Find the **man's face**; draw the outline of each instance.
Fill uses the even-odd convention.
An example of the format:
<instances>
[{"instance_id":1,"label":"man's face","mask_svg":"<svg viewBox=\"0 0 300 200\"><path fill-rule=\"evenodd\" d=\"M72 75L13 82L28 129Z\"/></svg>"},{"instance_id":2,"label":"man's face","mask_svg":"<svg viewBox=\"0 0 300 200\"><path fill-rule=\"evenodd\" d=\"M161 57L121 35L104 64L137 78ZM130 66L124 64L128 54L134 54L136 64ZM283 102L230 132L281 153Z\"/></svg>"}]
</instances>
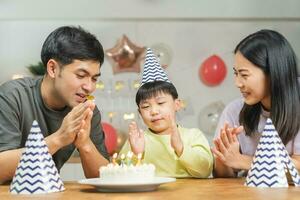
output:
<instances>
[{"instance_id":1,"label":"man's face","mask_svg":"<svg viewBox=\"0 0 300 200\"><path fill-rule=\"evenodd\" d=\"M158 134L165 134L171 126L171 122L170 119L175 121L175 115L176 111L180 109L180 104L178 99L174 100L170 94L166 94L161 92L162 93L160 93L154 97L145 100L140 102L139 107L139 111L142 117L144 122L147 126L149 128L153 131Z\"/></svg>"},{"instance_id":2,"label":"man's face","mask_svg":"<svg viewBox=\"0 0 300 200\"><path fill-rule=\"evenodd\" d=\"M87 60L87 61L74 60L71 64L66 65L62 67L58 67L58 73L56 73L54 80L54 90L57 97L61 100L63 104L68 106L73 107L85 101L88 95L95 91L96 86L96 82L100 75L100 64L99 62Z\"/></svg>"}]
</instances>

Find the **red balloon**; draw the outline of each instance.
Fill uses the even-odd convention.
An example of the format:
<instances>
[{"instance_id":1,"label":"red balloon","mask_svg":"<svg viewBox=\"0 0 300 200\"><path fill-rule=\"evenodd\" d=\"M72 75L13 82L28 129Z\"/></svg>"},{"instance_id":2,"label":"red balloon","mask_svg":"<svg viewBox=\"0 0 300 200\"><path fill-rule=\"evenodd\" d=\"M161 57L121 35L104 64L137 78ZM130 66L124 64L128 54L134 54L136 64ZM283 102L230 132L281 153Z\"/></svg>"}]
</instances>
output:
<instances>
[{"instance_id":1,"label":"red balloon","mask_svg":"<svg viewBox=\"0 0 300 200\"><path fill-rule=\"evenodd\" d=\"M224 79L227 73L226 65L220 57L216 55L212 55L204 61L201 65L199 69L199 76L203 83L209 86L215 86L220 84Z\"/></svg>"},{"instance_id":2,"label":"red balloon","mask_svg":"<svg viewBox=\"0 0 300 200\"><path fill-rule=\"evenodd\" d=\"M117 145L117 134L116 130L113 126L108 123L105 122L101 122L105 136L105 145L109 154L111 155L115 152Z\"/></svg>"}]
</instances>

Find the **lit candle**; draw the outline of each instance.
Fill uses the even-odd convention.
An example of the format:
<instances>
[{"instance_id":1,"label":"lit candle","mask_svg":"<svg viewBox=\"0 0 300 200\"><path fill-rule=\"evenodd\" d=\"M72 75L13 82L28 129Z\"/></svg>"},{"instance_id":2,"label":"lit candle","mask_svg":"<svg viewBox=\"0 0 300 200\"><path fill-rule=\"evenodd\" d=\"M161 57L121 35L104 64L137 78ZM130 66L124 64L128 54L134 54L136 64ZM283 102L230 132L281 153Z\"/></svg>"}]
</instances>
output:
<instances>
[{"instance_id":1,"label":"lit candle","mask_svg":"<svg viewBox=\"0 0 300 200\"><path fill-rule=\"evenodd\" d=\"M137 156L137 160L138 158L136 165L140 165L141 164L142 154L143 153L139 153Z\"/></svg>"},{"instance_id":2,"label":"lit candle","mask_svg":"<svg viewBox=\"0 0 300 200\"><path fill-rule=\"evenodd\" d=\"M126 163L128 166L132 164L132 158L133 154L130 150L127 154L126 159Z\"/></svg>"},{"instance_id":3,"label":"lit candle","mask_svg":"<svg viewBox=\"0 0 300 200\"><path fill-rule=\"evenodd\" d=\"M116 153L114 153L112 159L112 163L115 165L117 165L117 161L116 161L118 154Z\"/></svg>"},{"instance_id":4,"label":"lit candle","mask_svg":"<svg viewBox=\"0 0 300 200\"><path fill-rule=\"evenodd\" d=\"M125 162L124 164L125 156L124 154L121 154L121 166L124 166Z\"/></svg>"}]
</instances>

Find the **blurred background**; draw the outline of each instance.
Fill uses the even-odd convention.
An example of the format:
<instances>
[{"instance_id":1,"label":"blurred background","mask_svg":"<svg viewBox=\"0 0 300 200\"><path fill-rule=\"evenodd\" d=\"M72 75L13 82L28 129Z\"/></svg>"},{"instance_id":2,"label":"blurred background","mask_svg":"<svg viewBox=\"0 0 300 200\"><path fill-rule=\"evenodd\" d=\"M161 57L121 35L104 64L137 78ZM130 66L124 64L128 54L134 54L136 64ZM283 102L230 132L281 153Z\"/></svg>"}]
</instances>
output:
<instances>
[{"instance_id":1,"label":"blurred background","mask_svg":"<svg viewBox=\"0 0 300 200\"><path fill-rule=\"evenodd\" d=\"M159 58L169 77L176 87L182 102L182 109L178 114L178 123L186 127L195 127L200 128L211 142L218 119L225 105L234 99L240 97L239 91L235 88L233 80L233 50L239 41L249 34L262 29L272 29L280 32L287 38L293 47L298 57L300 53L300 0L228 0L224 1L210 0L91 0L84 1L74 0L54 0L50 1L42 0L0 0L0 84L11 79L26 76L36 76L41 68L39 64L41 47L48 34L59 26L68 25L80 26L94 34L102 44L106 52L105 62L101 70L101 77L94 95L98 106L102 114L103 124L107 137L112 139L107 144L111 153L118 150L127 137L127 125L129 121L136 120L142 128L145 128L138 114L135 102L135 94L138 87L143 67L143 52L145 47L151 47ZM70 162L61 171L63 180L73 180L83 177L80 164ZM36 70L29 71L30 66Z\"/></svg>"}]
</instances>

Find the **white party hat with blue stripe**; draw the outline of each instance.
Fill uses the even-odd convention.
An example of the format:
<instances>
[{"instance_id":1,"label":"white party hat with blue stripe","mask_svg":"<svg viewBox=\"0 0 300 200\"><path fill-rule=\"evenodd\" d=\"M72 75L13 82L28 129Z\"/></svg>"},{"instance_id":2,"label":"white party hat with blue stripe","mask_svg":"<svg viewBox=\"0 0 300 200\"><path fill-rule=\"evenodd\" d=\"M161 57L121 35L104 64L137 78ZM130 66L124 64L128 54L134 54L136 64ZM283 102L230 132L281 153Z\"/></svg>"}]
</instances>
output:
<instances>
[{"instance_id":1,"label":"white party hat with blue stripe","mask_svg":"<svg viewBox=\"0 0 300 200\"><path fill-rule=\"evenodd\" d=\"M300 178L297 170L294 165L292 161L273 124L271 119L267 119L265 127L256 150L254 158L247 176L245 185L253 187L288 187L288 182L287 175L289 174L295 186L300 186Z\"/></svg>"},{"instance_id":2,"label":"white party hat with blue stripe","mask_svg":"<svg viewBox=\"0 0 300 200\"><path fill-rule=\"evenodd\" d=\"M10 192L13 194L39 194L57 192L62 191L65 189L62 181L59 175L56 167L47 146L37 121L34 121L26 142L25 144L25 148L23 152L14 176L10 186Z\"/></svg>"},{"instance_id":3,"label":"white party hat with blue stripe","mask_svg":"<svg viewBox=\"0 0 300 200\"><path fill-rule=\"evenodd\" d=\"M157 58L153 52L150 48L147 48L147 49L144 66L142 77L141 85L142 85L149 82L159 81L163 81L171 83L168 78L167 75L159 63Z\"/></svg>"}]
</instances>

